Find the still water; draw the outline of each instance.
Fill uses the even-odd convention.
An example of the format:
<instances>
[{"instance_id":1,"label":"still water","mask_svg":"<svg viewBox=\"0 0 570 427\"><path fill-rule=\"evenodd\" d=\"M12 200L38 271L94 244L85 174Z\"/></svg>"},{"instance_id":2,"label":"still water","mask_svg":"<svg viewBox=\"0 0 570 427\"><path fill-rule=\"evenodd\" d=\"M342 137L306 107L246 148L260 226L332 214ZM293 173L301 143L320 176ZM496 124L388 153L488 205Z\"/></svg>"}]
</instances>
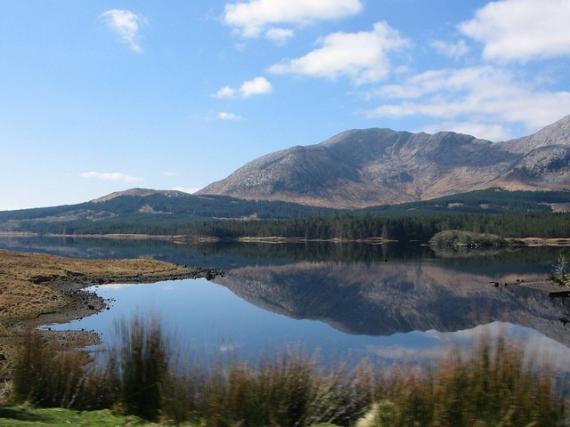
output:
<instances>
[{"instance_id":1,"label":"still water","mask_svg":"<svg viewBox=\"0 0 570 427\"><path fill-rule=\"evenodd\" d=\"M532 249L484 257L451 258L437 255L422 245L388 246L315 244L309 245L215 245L181 246L163 242L151 242L42 238L23 239L0 239L0 248L41 252L70 256L102 258L149 257L183 264L224 269L225 275L210 281L204 279L175 281L150 284L97 286L91 289L112 302L110 310L63 325L48 325L55 329L85 329L100 332L104 345L113 341L116 322L138 314L160 318L169 333L182 347L189 348L210 359L232 356L254 360L260 356L293 347L319 356L323 363L336 360L356 362L364 358L379 363L431 361L452 349L467 349L483 334L494 336L501 334L524 345L534 354L546 359L558 370L567 372L570 368L570 325L560 320L570 316L570 303L552 298L526 284L547 279L557 256L557 249ZM498 282L503 285L497 288L489 282Z\"/></svg>"}]
</instances>

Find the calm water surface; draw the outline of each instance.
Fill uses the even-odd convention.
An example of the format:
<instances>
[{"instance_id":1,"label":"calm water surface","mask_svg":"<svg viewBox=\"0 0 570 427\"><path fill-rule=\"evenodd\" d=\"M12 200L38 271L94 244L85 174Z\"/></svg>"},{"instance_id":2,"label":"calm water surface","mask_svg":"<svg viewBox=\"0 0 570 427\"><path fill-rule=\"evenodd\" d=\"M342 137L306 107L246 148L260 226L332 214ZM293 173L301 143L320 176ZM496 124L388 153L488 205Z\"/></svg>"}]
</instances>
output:
<instances>
[{"instance_id":1,"label":"calm water surface","mask_svg":"<svg viewBox=\"0 0 570 427\"><path fill-rule=\"evenodd\" d=\"M557 369L568 372L570 365L570 326L559 320L570 315L570 303L551 299L543 293L517 284L517 280L528 282L544 280L550 273L558 250L544 249L528 250L487 257L452 259L438 256L419 244L403 246L273 245L217 245L185 247L163 242L104 241L80 239L30 238L25 239L0 239L0 248L27 251L39 251L61 255L99 258L150 257L184 264L223 269L227 274L210 282L204 279L175 281L152 284L98 286L93 288L99 295L112 301L110 310L68 324L48 326L57 329L85 329L99 331L105 345L113 341L115 323L136 314L159 317L180 345L198 351L209 359L236 355L250 359L289 347L301 348L310 353L318 352L323 363L340 359L355 362L363 358L383 363L432 360L452 348L469 348L483 332L494 336L501 334L523 343L534 353L548 359ZM510 283L505 287L495 288L489 282Z\"/></svg>"}]
</instances>

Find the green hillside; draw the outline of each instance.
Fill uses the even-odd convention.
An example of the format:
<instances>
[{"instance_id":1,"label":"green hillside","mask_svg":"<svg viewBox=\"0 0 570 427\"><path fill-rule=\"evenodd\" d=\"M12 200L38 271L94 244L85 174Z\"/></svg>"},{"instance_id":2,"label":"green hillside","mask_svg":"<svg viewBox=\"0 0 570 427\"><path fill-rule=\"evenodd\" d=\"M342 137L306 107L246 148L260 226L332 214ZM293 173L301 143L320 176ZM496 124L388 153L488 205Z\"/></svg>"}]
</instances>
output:
<instances>
[{"instance_id":1,"label":"green hillside","mask_svg":"<svg viewBox=\"0 0 570 427\"><path fill-rule=\"evenodd\" d=\"M363 211L368 212L386 213L419 211L424 212L454 212L477 213L521 212L532 213L547 213L557 211L570 211L570 191L508 191L496 188L469 192L425 201L408 203L397 205L381 206L364 209Z\"/></svg>"},{"instance_id":2,"label":"green hillside","mask_svg":"<svg viewBox=\"0 0 570 427\"><path fill-rule=\"evenodd\" d=\"M528 236L567 237L570 222L565 211L570 205L570 192L510 192L497 189L477 191L425 201L355 210L336 210L276 201L260 201L244 200L223 196L202 196L170 191L134 189L81 204L15 211L0 212L0 231L64 234L139 234L196 235L232 239L242 236L279 236L320 239L365 239L371 237L386 236L397 239L429 239L437 232L448 229L458 229L477 232L484 231L501 235L521 237L520 230L525 229Z\"/></svg>"}]
</instances>

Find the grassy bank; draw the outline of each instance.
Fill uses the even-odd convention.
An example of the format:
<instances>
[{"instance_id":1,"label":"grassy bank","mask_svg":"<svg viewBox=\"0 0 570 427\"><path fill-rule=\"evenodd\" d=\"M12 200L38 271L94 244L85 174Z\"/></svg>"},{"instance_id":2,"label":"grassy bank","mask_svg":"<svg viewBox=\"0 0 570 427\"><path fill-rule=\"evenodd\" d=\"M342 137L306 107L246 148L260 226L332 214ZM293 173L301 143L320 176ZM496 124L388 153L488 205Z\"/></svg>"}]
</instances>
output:
<instances>
[{"instance_id":1,"label":"grassy bank","mask_svg":"<svg viewBox=\"0 0 570 427\"><path fill-rule=\"evenodd\" d=\"M204 370L192 357L181 358L180 353L164 335L159 323L136 319L132 323L124 324L118 329L120 344L110 350L107 362L95 368L85 367L83 355L75 352L60 352L37 335L30 335L21 351L13 391L13 403L27 402L37 407L63 407L76 410L96 410L111 409L115 415L140 417L152 422L209 426L308 426L316 424L355 425L366 417L368 426L442 426L523 426L550 427L564 425L566 408L564 398L556 390L548 367L531 363L520 347L498 340L482 339L469 354L451 353L429 368L421 370L405 366L379 371L363 364L354 369L343 367L323 369L314 358L288 353L265 359L253 365L238 361Z\"/></svg>"},{"instance_id":2,"label":"grassy bank","mask_svg":"<svg viewBox=\"0 0 570 427\"><path fill-rule=\"evenodd\" d=\"M128 426L150 426L155 424L134 416L122 416L114 414L109 410L91 411L77 411L60 408L36 408L26 405L22 405L12 407L0 408L0 425L4 427L24 427L47 426L68 426L87 427L96 426L105 427Z\"/></svg>"},{"instance_id":3,"label":"grassy bank","mask_svg":"<svg viewBox=\"0 0 570 427\"><path fill-rule=\"evenodd\" d=\"M71 286L76 288L93 284L110 283L148 282L197 276L206 273L204 270L179 266L149 259L125 260L91 260L66 258L42 254L16 253L0 250L0 322L8 324L18 320L34 318L44 313L52 313L69 304L73 298L69 290Z\"/></svg>"},{"instance_id":4,"label":"grassy bank","mask_svg":"<svg viewBox=\"0 0 570 427\"><path fill-rule=\"evenodd\" d=\"M60 408L36 408L26 405L22 405L12 407L0 408L0 425L4 427L26 427L49 426L100 427L123 427L139 426L146 427L157 426L156 423L150 422L134 416L123 416L114 414L111 410L89 411L77 411ZM203 427L199 424L193 423L183 423L179 426L188 427ZM331 424L318 424L310 427L336 427Z\"/></svg>"},{"instance_id":5,"label":"grassy bank","mask_svg":"<svg viewBox=\"0 0 570 427\"><path fill-rule=\"evenodd\" d=\"M42 323L70 321L96 312L104 307L104 301L95 294L82 291L82 288L95 284L152 282L210 275L212 272L202 269L185 267L149 259L123 260L90 260L66 258L42 254L16 253L0 250L0 382L3 376L8 375L13 363L15 348L20 339L22 325L35 326ZM94 339L87 333L50 333L53 339L69 347L86 344Z\"/></svg>"}]
</instances>

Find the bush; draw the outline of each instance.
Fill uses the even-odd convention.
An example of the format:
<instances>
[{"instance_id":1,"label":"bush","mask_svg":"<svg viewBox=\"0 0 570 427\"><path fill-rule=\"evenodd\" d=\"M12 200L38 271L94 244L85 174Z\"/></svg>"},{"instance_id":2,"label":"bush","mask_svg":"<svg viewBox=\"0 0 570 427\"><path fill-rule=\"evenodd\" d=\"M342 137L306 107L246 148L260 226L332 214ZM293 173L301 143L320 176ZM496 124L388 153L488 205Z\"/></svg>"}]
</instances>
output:
<instances>
[{"instance_id":1,"label":"bush","mask_svg":"<svg viewBox=\"0 0 570 427\"><path fill-rule=\"evenodd\" d=\"M509 246L509 243L504 239L499 236L491 234L483 234L457 230L448 230L437 233L430 241L431 246L437 249L465 250L466 249L477 250L500 249Z\"/></svg>"},{"instance_id":2,"label":"bush","mask_svg":"<svg viewBox=\"0 0 570 427\"><path fill-rule=\"evenodd\" d=\"M17 401L26 401L39 406L68 407L75 405L83 397L84 385L87 379L84 369L85 361L85 354L77 352L58 351L36 332L29 332L24 338L24 342L14 373L14 395Z\"/></svg>"},{"instance_id":3,"label":"bush","mask_svg":"<svg viewBox=\"0 0 570 427\"><path fill-rule=\"evenodd\" d=\"M172 352L167 345L160 323L154 319L146 322L140 317L136 317L129 323L123 322L118 326L121 345L117 348L111 349L108 370L112 376L112 382L118 385L121 406L125 413L135 415L151 420L156 420L160 416L162 389L166 383L168 368L168 354Z\"/></svg>"}]
</instances>

